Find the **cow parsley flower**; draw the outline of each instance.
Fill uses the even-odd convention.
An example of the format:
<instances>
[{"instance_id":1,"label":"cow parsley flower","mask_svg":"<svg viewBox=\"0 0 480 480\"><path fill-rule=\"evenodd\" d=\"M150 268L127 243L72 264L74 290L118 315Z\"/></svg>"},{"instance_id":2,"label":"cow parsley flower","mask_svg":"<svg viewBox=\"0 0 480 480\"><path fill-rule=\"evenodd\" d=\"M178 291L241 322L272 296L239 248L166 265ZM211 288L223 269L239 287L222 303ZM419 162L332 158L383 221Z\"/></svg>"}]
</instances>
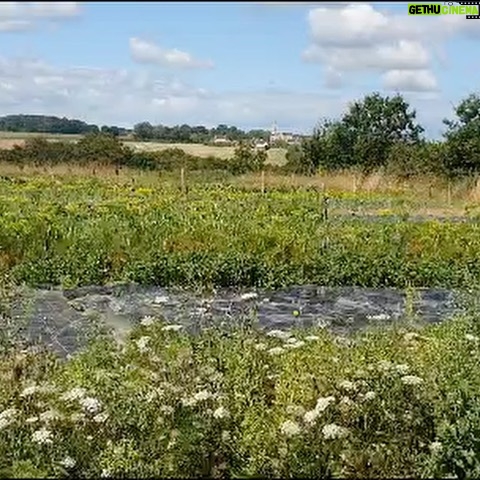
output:
<instances>
[{"instance_id":1,"label":"cow parsley flower","mask_svg":"<svg viewBox=\"0 0 480 480\"><path fill-rule=\"evenodd\" d=\"M423 384L423 379L419 377L412 375L406 375L401 378L401 380L404 384L409 385L420 385L422 382Z\"/></svg>"},{"instance_id":2,"label":"cow parsley flower","mask_svg":"<svg viewBox=\"0 0 480 480\"><path fill-rule=\"evenodd\" d=\"M300 433L301 429L298 423L295 422L290 420L286 420L281 426L280 429L282 433L283 434L288 437L291 437L296 435Z\"/></svg>"},{"instance_id":3,"label":"cow parsley flower","mask_svg":"<svg viewBox=\"0 0 480 480\"><path fill-rule=\"evenodd\" d=\"M95 414L100 411L101 407L101 403L98 399L91 397L86 397L82 399L81 398L80 402L85 412L92 414Z\"/></svg>"},{"instance_id":4,"label":"cow parsley flower","mask_svg":"<svg viewBox=\"0 0 480 480\"><path fill-rule=\"evenodd\" d=\"M164 331L174 331L176 332L182 329L183 329L183 325L178 325L173 324L165 326L161 329Z\"/></svg>"},{"instance_id":5,"label":"cow parsley flower","mask_svg":"<svg viewBox=\"0 0 480 480\"><path fill-rule=\"evenodd\" d=\"M49 444L53 443L52 434L52 432L44 428L43 428L32 433L32 441L38 444Z\"/></svg>"},{"instance_id":6,"label":"cow parsley flower","mask_svg":"<svg viewBox=\"0 0 480 480\"><path fill-rule=\"evenodd\" d=\"M155 318L151 316L145 316L140 322L142 326L148 327L154 324L155 322Z\"/></svg>"},{"instance_id":7,"label":"cow parsley flower","mask_svg":"<svg viewBox=\"0 0 480 480\"><path fill-rule=\"evenodd\" d=\"M328 424L326 425L322 428L322 432L326 440L327 439L334 439L341 438L345 437L348 433L348 429L344 428L333 423L332 424Z\"/></svg>"},{"instance_id":8,"label":"cow parsley flower","mask_svg":"<svg viewBox=\"0 0 480 480\"><path fill-rule=\"evenodd\" d=\"M74 388L71 390L62 395L61 398L64 401L73 401L78 400L84 397L87 393L85 389L77 387L78 388Z\"/></svg>"},{"instance_id":9,"label":"cow parsley flower","mask_svg":"<svg viewBox=\"0 0 480 480\"><path fill-rule=\"evenodd\" d=\"M229 413L227 409L222 406L218 407L213 413L213 417L217 419L221 419L225 418L229 416Z\"/></svg>"}]
</instances>

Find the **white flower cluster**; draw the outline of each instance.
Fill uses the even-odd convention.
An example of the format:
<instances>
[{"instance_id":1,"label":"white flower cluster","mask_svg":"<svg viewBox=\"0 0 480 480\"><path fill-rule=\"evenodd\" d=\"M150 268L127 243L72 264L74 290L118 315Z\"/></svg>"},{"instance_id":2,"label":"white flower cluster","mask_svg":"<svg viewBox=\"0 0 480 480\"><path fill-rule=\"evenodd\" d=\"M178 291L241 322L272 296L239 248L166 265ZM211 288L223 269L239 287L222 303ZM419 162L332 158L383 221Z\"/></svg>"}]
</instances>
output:
<instances>
[{"instance_id":1,"label":"white flower cluster","mask_svg":"<svg viewBox=\"0 0 480 480\"><path fill-rule=\"evenodd\" d=\"M313 424L317 419L331 404L335 402L335 396L329 396L327 397L320 397L317 401L316 407L312 410L305 413L304 418L305 423L309 424Z\"/></svg>"},{"instance_id":2,"label":"white flower cluster","mask_svg":"<svg viewBox=\"0 0 480 480\"><path fill-rule=\"evenodd\" d=\"M36 443L41 445L45 444L49 444L53 443L52 434L52 432L44 428L43 428L32 433L32 441Z\"/></svg>"},{"instance_id":3,"label":"white flower cluster","mask_svg":"<svg viewBox=\"0 0 480 480\"><path fill-rule=\"evenodd\" d=\"M14 422L16 417L18 414L18 410L15 408L9 408L0 413L0 430L7 427Z\"/></svg>"}]
</instances>

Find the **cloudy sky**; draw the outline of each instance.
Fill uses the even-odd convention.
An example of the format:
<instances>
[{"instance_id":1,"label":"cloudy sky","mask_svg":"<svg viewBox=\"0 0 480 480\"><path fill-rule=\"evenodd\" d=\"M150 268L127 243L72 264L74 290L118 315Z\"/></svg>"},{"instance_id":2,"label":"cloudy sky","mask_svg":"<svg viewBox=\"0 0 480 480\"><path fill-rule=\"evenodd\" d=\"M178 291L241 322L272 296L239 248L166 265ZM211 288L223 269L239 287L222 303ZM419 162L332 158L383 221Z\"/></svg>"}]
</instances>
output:
<instances>
[{"instance_id":1,"label":"cloudy sky","mask_svg":"<svg viewBox=\"0 0 480 480\"><path fill-rule=\"evenodd\" d=\"M480 20L468 20L463 16L416 17L407 15L407 3L319 3L309 2L175 3L1 2L0 7L0 34L3 45L0 57L0 114L28 113L49 114L78 118L94 123L127 126L146 120L156 124L202 124L210 127L223 122L245 128L269 128L275 119L281 129L308 132L322 117L337 117L351 101L373 91L389 94L402 93L417 111L430 136L438 137L442 128L442 119L451 115L453 105L480 86L480 62L477 55L480 37Z\"/></svg>"}]
</instances>

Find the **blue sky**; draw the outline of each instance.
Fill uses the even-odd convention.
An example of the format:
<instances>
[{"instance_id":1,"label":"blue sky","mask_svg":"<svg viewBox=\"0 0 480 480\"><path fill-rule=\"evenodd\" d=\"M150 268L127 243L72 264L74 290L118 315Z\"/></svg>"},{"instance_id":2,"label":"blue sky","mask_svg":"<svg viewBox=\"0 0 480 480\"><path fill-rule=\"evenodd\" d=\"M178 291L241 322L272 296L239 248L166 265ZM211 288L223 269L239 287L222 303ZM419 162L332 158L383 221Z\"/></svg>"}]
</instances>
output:
<instances>
[{"instance_id":1,"label":"blue sky","mask_svg":"<svg viewBox=\"0 0 480 480\"><path fill-rule=\"evenodd\" d=\"M416 110L429 135L439 137L443 118L452 115L452 105L479 86L480 70L475 54L480 38L480 21L468 20L463 16L415 17L407 15L407 3L317 3L311 2L151 3L0 2L0 35L3 46L0 58L0 105L2 114L19 113L50 114L80 118L90 122L130 126L144 120L157 124L203 124L209 126L226 123L245 128L269 128L275 119L281 129L307 132L322 118L339 116L349 103L375 90L385 94L402 93Z\"/></svg>"}]
</instances>

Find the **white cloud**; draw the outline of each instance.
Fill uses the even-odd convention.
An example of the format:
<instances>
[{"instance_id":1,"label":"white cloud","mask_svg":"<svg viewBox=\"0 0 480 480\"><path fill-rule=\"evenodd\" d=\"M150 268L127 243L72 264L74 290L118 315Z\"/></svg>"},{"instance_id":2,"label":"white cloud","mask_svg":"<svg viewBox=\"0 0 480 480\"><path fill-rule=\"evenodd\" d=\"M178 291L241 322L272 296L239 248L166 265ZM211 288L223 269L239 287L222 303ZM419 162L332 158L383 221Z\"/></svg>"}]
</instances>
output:
<instances>
[{"instance_id":1,"label":"white cloud","mask_svg":"<svg viewBox=\"0 0 480 480\"><path fill-rule=\"evenodd\" d=\"M79 2L32 2L30 11L33 16L49 18L51 19L56 18L66 18L78 16L81 11Z\"/></svg>"},{"instance_id":2,"label":"white cloud","mask_svg":"<svg viewBox=\"0 0 480 480\"><path fill-rule=\"evenodd\" d=\"M383 84L386 89L396 90L406 92L428 92L438 90L438 85L435 76L428 70L390 70L383 75Z\"/></svg>"},{"instance_id":3,"label":"white cloud","mask_svg":"<svg viewBox=\"0 0 480 480\"><path fill-rule=\"evenodd\" d=\"M131 37L129 43L131 56L135 62L146 64L154 64L164 66L187 69L209 68L213 68L213 63L208 60L200 60L196 59L190 54L177 49L166 49L155 44L135 37Z\"/></svg>"},{"instance_id":4,"label":"white cloud","mask_svg":"<svg viewBox=\"0 0 480 480\"><path fill-rule=\"evenodd\" d=\"M0 32L13 31L21 31L31 29L41 20L47 21L64 20L76 17L81 14L81 8L79 2L0 2Z\"/></svg>"},{"instance_id":5,"label":"white cloud","mask_svg":"<svg viewBox=\"0 0 480 480\"><path fill-rule=\"evenodd\" d=\"M431 55L427 47L426 39L437 38L439 34L432 27L439 25L426 19L421 25L417 19L403 15L396 15L378 10L366 3L346 5L336 9L321 7L310 10L308 15L311 43L302 54L303 59L308 62L323 64L327 72L326 82L329 83L328 72L335 70L340 76L342 72L377 72L381 74L390 71L396 71L394 79L401 75L411 80L396 83L408 85L410 89L417 85L423 92L427 85L437 88L433 73L429 71L432 65ZM410 72L416 70L422 71L420 81L414 81ZM388 82L392 83L391 72L387 78ZM403 75L398 71L406 71Z\"/></svg>"},{"instance_id":6,"label":"white cloud","mask_svg":"<svg viewBox=\"0 0 480 480\"><path fill-rule=\"evenodd\" d=\"M144 119L153 123L174 124L202 124L212 126L221 123L233 124L242 127L269 127L275 119L282 128L311 129L322 116L334 116L340 113L347 100L330 94L300 92L279 90L214 92L186 84L170 75L158 76L148 72L81 67L59 68L37 59L11 59L0 56L0 110L3 114L24 113L48 114L72 117L99 124L113 124L130 126Z\"/></svg>"}]
</instances>

